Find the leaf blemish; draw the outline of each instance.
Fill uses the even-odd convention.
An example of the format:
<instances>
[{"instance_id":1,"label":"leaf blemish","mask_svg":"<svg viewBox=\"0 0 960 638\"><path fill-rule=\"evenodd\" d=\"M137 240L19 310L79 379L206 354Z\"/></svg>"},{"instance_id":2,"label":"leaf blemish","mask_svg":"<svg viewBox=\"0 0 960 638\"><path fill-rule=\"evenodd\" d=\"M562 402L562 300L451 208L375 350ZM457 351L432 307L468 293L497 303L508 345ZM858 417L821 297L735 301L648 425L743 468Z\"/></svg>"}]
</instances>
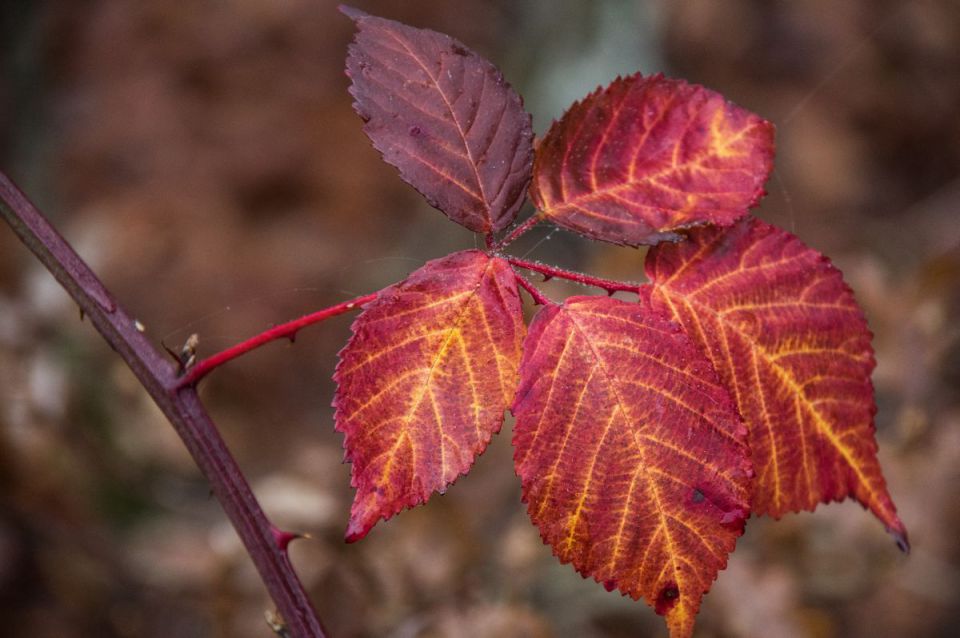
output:
<instances>
[{"instance_id":1,"label":"leaf blemish","mask_svg":"<svg viewBox=\"0 0 960 638\"><path fill-rule=\"evenodd\" d=\"M675 606L679 598L680 593L677 585L671 582L662 588L655 602L655 612L659 615L664 615Z\"/></svg>"}]
</instances>

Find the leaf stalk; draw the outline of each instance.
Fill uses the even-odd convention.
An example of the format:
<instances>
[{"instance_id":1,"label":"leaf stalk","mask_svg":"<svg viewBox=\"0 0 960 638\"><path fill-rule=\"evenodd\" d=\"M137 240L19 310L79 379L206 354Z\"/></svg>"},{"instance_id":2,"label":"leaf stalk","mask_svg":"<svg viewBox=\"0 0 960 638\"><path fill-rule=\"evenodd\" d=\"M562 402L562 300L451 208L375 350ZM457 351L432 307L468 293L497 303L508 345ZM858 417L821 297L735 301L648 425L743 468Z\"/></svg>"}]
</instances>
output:
<instances>
[{"instance_id":1,"label":"leaf stalk","mask_svg":"<svg viewBox=\"0 0 960 638\"><path fill-rule=\"evenodd\" d=\"M532 298L537 305L549 305L553 303L550 299L545 296L545 295L523 276L518 273L515 273L517 282Z\"/></svg>"},{"instance_id":2,"label":"leaf stalk","mask_svg":"<svg viewBox=\"0 0 960 638\"><path fill-rule=\"evenodd\" d=\"M332 317L357 309L376 298L378 293L370 293L309 314L269 329L233 346L199 361L187 370L178 382L178 388L196 385L202 378L218 367L246 353L270 342L280 339L293 339L299 330Z\"/></svg>"},{"instance_id":3,"label":"leaf stalk","mask_svg":"<svg viewBox=\"0 0 960 638\"><path fill-rule=\"evenodd\" d=\"M582 285L601 288L611 294L617 291L627 291L639 294L642 284L601 278L540 263L509 256L503 256L511 265L542 274L547 279L555 277L575 282Z\"/></svg>"},{"instance_id":4,"label":"leaf stalk","mask_svg":"<svg viewBox=\"0 0 960 638\"><path fill-rule=\"evenodd\" d=\"M543 218L539 212L536 212L521 224L517 226L506 236L498 242L495 243L491 248L498 251L503 249L514 242L523 235L541 222Z\"/></svg>"}]
</instances>

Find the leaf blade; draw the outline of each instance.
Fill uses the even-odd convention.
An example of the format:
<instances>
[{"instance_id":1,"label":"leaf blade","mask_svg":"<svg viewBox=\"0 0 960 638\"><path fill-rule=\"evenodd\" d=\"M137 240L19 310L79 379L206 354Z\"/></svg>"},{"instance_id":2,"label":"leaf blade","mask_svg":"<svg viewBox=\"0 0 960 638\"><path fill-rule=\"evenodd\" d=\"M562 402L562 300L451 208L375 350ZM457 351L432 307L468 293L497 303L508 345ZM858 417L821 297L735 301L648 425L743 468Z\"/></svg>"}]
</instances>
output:
<instances>
[{"instance_id":1,"label":"leaf blade","mask_svg":"<svg viewBox=\"0 0 960 638\"><path fill-rule=\"evenodd\" d=\"M680 230L707 223L729 225L742 216L764 195L763 185L773 166L773 126L755 115L726 101L719 93L659 75L645 77L638 74L618 79L573 105L537 145L530 196L543 215L559 225L594 239L633 246L678 239Z\"/></svg>"},{"instance_id":2,"label":"leaf blade","mask_svg":"<svg viewBox=\"0 0 960 638\"><path fill-rule=\"evenodd\" d=\"M434 491L441 492L468 469L501 426L505 410L513 396L524 329L514 275L505 261L474 251L464 251L430 262L402 282L386 289L355 320L350 341L340 355L335 375L337 389L334 401L336 429L345 434L345 459L351 462L351 485L357 489L346 538L350 541L361 539L379 521L427 500Z\"/></svg>"},{"instance_id":3,"label":"leaf blade","mask_svg":"<svg viewBox=\"0 0 960 638\"><path fill-rule=\"evenodd\" d=\"M701 598L724 565L748 513L748 484L750 469L743 427L728 396L705 359L681 332L650 312L645 306L602 297L573 297L562 305L543 308L530 326L521 363L521 379L513 409L516 420L514 432L515 464L531 518L562 562L570 562L582 574L637 598L642 597L666 618L673 636L689 636Z\"/></svg>"},{"instance_id":4,"label":"leaf blade","mask_svg":"<svg viewBox=\"0 0 960 638\"><path fill-rule=\"evenodd\" d=\"M734 397L750 431L750 443L757 474L753 496L754 511L778 517L789 511L813 510L818 503L854 497L880 519L902 548L907 549L905 528L888 493L877 457L874 422L875 400L870 376L875 364L866 319L838 270L823 256L786 232L752 218L727 229L697 229L683 245L655 247L647 257L647 273L652 282L651 296L654 306L681 324L711 360Z\"/></svg>"},{"instance_id":5,"label":"leaf blade","mask_svg":"<svg viewBox=\"0 0 960 638\"><path fill-rule=\"evenodd\" d=\"M430 204L475 233L499 232L511 223L522 204L532 168L532 132L530 116L523 109L521 99L492 64L451 37L430 30L418 29L351 9L341 9L359 27L354 41L349 47L347 67L355 109L364 121L364 130L384 159L399 170L402 178L424 196Z\"/></svg>"}]
</instances>

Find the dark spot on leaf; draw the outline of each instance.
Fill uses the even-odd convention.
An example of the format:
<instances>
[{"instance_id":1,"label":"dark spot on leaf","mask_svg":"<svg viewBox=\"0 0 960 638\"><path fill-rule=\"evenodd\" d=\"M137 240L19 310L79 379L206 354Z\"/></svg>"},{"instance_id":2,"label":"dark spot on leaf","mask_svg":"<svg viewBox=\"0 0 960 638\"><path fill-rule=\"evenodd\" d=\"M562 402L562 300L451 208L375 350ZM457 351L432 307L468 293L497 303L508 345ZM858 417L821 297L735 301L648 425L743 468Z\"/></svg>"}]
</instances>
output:
<instances>
[{"instance_id":1,"label":"dark spot on leaf","mask_svg":"<svg viewBox=\"0 0 960 638\"><path fill-rule=\"evenodd\" d=\"M451 47L454 54L465 57L469 56L469 52L463 47L459 45L455 44Z\"/></svg>"},{"instance_id":2,"label":"dark spot on leaf","mask_svg":"<svg viewBox=\"0 0 960 638\"><path fill-rule=\"evenodd\" d=\"M705 497L703 493L698 489L694 488L691 498L693 503L698 504L704 501Z\"/></svg>"},{"instance_id":3,"label":"dark spot on leaf","mask_svg":"<svg viewBox=\"0 0 960 638\"><path fill-rule=\"evenodd\" d=\"M670 611L676 604L679 598L680 593L676 584L671 582L664 586L659 593L655 602L655 612L660 615L663 615Z\"/></svg>"},{"instance_id":4,"label":"dark spot on leaf","mask_svg":"<svg viewBox=\"0 0 960 638\"><path fill-rule=\"evenodd\" d=\"M409 134L414 137L421 135L422 131L422 129L418 126L411 126L409 129Z\"/></svg>"}]
</instances>

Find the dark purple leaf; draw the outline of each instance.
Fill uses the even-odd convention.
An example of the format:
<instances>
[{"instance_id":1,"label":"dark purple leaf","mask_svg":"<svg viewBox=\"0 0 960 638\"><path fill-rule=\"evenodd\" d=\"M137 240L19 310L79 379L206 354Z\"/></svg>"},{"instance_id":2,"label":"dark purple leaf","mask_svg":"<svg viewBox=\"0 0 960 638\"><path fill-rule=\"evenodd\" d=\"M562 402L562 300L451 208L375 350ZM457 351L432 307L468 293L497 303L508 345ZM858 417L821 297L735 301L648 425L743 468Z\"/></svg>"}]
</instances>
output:
<instances>
[{"instance_id":1,"label":"dark purple leaf","mask_svg":"<svg viewBox=\"0 0 960 638\"><path fill-rule=\"evenodd\" d=\"M500 231L512 222L523 201L532 166L532 132L529 114L524 111L521 99L491 63L447 35L364 14L356 9L341 7L342 11L357 23L358 32L348 51L347 72L352 81L350 91L355 99L354 108L365 122L364 130L386 161L399 169L402 178L451 219L479 234Z\"/></svg>"}]
</instances>

